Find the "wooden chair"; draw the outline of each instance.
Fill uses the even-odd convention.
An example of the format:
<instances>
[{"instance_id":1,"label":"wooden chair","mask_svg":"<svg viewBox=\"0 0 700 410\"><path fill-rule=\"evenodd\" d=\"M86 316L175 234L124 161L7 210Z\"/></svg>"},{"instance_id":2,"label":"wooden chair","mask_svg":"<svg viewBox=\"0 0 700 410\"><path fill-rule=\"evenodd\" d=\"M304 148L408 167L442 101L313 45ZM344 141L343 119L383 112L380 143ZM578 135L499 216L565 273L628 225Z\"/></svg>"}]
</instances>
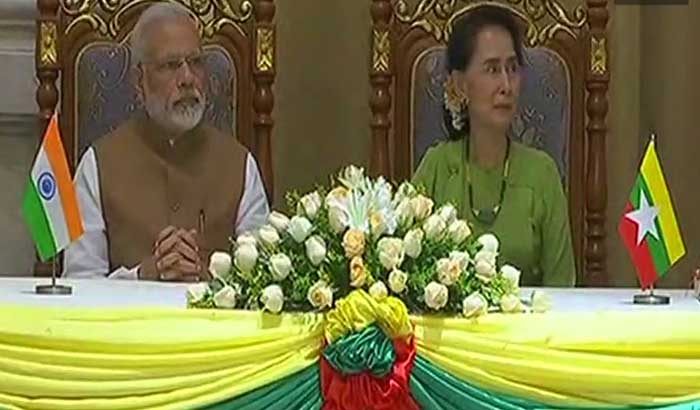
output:
<instances>
[{"instance_id":1,"label":"wooden chair","mask_svg":"<svg viewBox=\"0 0 700 410\"><path fill-rule=\"evenodd\" d=\"M130 64L129 36L141 12L156 1L150 0L38 0L36 67L38 86L36 96L39 107L39 117L42 131L53 112L58 109L61 130L70 165L74 169L86 148L96 139L112 130L141 107L128 75ZM275 5L273 0L168 0L186 6L198 23L209 70L207 120L222 130L236 136L256 157L270 201L273 193L273 174L271 156L272 112L274 101L271 87L275 77ZM46 272L46 266L37 270Z\"/></svg>"},{"instance_id":2,"label":"wooden chair","mask_svg":"<svg viewBox=\"0 0 700 410\"><path fill-rule=\"evenodd\" d=\"M514 138L548 152L558 165L569 200L569 208L579 284L601 287L607 283L605 238L605 213L607 201L605 144L609 76L606 26L608 18L607 0L585 0L585 4L569 10L555 0L508 0L494 1L472 0L422 0L409 3L403 0L372 0L371 54L370 58L372 154L370 166L373 173L386 175L395 180L409 179L429 145L447 136L442 119L443 86L446 76L446 44L453 22L461 16L485 4L493 4L510 10L525 28L526 64L519 108L512 130Z\"/></svg>"}]
</instances>

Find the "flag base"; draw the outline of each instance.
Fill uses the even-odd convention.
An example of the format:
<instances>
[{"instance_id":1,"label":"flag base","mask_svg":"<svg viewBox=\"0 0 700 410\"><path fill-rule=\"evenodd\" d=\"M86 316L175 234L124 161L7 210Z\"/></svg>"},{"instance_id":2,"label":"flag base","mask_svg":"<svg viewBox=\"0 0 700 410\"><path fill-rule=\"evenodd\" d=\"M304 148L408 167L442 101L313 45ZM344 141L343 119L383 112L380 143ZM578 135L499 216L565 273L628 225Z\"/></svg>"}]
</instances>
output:
<instances>
[{"instance_id":1,"label":"flag base","mask_svg":"<svg viewBox=\"0 0 700 410\"><path fill-rule=\"evenodd\" d=\"M35 293L43 295L72 295L72 287L63 285L50 284L52 285L37 285L35 288Z\"/></svg>"},{"instance_id":2,"label":"flag base","mask_svg":"<svg viewBox=\"0 0 700 410\"><path fill-rule=\"evenodd\" d=\"M634 295L633 300L633 304L654 305L666 305L670 304L670 298L669 296L650 294L637 294L639 295Z\"/></svg>"}]
</instances>

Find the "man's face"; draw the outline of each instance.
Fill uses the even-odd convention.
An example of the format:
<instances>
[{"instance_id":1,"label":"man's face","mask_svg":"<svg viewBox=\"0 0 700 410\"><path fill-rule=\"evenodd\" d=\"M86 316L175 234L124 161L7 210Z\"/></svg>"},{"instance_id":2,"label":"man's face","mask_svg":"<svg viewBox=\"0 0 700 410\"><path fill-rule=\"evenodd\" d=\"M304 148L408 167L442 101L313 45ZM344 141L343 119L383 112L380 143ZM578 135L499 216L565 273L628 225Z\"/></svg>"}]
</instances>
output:
<instances>
[{"instance_id":1,"label":"man's face","mask_svg":"<svg viewBox=\"0 0 700 410\"><path fill-rule=\"evenodd\" d=\"M183 133L192 129L201 121L206 104L205 89L206 70L201 48L201 42L195 24L189 19L183 18L162 24L156 24L149 28L145 61L141 65L141 74L139 85L146 109L150 117L166 129L175 133Z\"/></svg>"}]
</instances>

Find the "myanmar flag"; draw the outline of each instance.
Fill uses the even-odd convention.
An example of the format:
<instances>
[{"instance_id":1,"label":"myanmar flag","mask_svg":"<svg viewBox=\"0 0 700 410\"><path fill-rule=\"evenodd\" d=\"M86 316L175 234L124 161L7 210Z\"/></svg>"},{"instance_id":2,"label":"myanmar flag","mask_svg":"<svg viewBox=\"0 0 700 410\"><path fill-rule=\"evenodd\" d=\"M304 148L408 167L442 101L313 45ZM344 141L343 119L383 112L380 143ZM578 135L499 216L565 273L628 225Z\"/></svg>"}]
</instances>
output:
<instances>
[{"instance_id":1,"label":"myanmar flag","mask_svg":"<svg viewBox=\"0 0 700 410\"><path fill-rule=\"evenodd\" d=\"M671 199L652 138L648 146L642 162L640 172L636 180L619 225L619 232L630 254L637 271L642 289L646 289L653 285L658 279L668 272L671 266L685 254L685 248L677 222Z\"/></svg>"},{"instance_id":2,"label":"myanmar flag","mask_svg":"<svg viewBox=\"0 0 700 410\"><path fill-rule=\"evenodd\" d=\"M51 119L33 166L22 206L22 211L37 249L40 258L43 262L54 256L83 234L84 230L73 182L71 178L62 142L60 136L57 118L55 114Z\"/></svg>"}]
</instances>

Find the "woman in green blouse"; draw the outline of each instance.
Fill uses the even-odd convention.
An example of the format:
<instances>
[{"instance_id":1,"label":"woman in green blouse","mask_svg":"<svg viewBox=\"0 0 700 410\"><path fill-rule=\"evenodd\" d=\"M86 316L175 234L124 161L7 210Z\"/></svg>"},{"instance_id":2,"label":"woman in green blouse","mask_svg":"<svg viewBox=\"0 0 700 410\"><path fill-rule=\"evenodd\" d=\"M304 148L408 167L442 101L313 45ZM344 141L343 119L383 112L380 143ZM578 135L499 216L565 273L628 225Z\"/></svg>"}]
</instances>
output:
<instances>
[{"instance_id":1,"label":"woman in green blouse","mask_svg":"<svg viewBox=\"0 0 700 410\"><path fill-rule=\"evenodd\" d=\"M566 199L556 165L546 153L509 140L507 133L515 113L520 89L523 54L521 36L512 15L504 9L494 6L483 6L471 12L456 23L448 43L448 68L450 75L445 88L446 124L452 138L429 149L423 158L413 178L414 183L425 187L437 204L451 202L470 221L476 234L492 231L501 240L500 260L518 267L522 271L521 282L523 286L574 286L575 270Z\"/></svg>"}]
</instances>

